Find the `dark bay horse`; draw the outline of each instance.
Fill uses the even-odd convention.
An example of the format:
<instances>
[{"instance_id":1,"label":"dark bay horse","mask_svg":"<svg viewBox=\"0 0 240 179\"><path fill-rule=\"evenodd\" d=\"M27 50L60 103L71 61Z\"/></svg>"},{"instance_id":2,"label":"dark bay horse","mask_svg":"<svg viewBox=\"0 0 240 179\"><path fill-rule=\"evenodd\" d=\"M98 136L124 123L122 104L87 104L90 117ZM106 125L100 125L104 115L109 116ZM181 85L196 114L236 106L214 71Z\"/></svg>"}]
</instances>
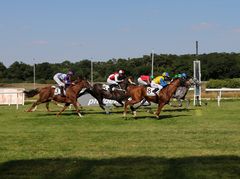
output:
<instances>
[{"instance_id":1,"label":"dark bay horse","mask_svg":"<svg viewBox=\"0 0 240 179\"><path fill-rule=\"evenodd\" d=\"M79 97L83 95L85 93L89 93L90 94L95 98L96 98L101 108L106 111L106 107L105 109L106 104L104 104L103 99L109 99L117 101L121 106L125 105L122 103L127 100L129 96L127 94L126 90L129 85L134 85L133 79L134 78L130 76L123 79L123 81L119 83L120 88L115 88L115 90L110 92L108 89L106 89L104 84L99 83L95 83L91 89L88 89L83 93L79 94Z\"/></svg>"},{"instance_id":2,"label":"dark bay horse","mask_svg":"<svg viewBox=\"0 0 240 179\"><path fill-rule=\"evenodd\" d=\"M165 104L168 104L171 98L179 86L184 86L186 80L182 78L176 78L166 87L161 90L157 95L153 96L148 96L147 93L147 88L142 86L129 86L127 90L128 91L128 95L133 99L130 100L125 102L124 111L124 117L126 116L127 110L128 105L132 106L137 103L141 102L144 98L148 101L150 101L158 104L158 107L156 112L156 116L158 119L161 111L161 110ZM134 116L136 116L136 110L132 111ZM133 109L135 108L130 108Z\"/></svg>"},{"instance_id":3,"label":"dark bay horse","mask_svg":"<svg viewBox=\"0 0 240 179\"><path fill-rule=\"evenodd\" d=\"M61 115L61 114L71 103L75 107L76 111L80 118L82 116L79 109L78 110L77 99L78 95L81 90L85 89L89 89L92 87L91 86L87 80L78 79L66 89L66 96L64 96L64 97L59 94L57 95L54 94L55 88L56 87L50 86L46 87L39 89L39 88L28 91L24 91L26 97L32 97L38 94L39 94L39 97L37 101L33 103L31 107L26 111L28 112L32 112L33 109L38 105L42 103L48 103L53 100L54 101L62 103L66 103L65 104L62 110L58 113L57 112L57 116Z\"/></svg>"}]
</instances>

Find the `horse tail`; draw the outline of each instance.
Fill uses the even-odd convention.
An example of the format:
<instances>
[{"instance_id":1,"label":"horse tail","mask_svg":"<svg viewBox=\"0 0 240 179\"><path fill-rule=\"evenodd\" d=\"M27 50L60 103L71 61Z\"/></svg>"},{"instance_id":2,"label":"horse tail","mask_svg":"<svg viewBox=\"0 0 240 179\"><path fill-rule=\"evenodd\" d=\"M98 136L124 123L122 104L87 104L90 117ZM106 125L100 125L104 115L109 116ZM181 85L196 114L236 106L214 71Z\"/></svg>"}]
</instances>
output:
<instances>
[{"instance_id":1,"label":"horse tail","mask_svg":"<svg viewBox=\"0 0 240 179\"><path fill-rule=\"evenodd\" d=\"M40 91L37 87L37 89L33 89L29 91L23 91L26 97L32 97L40 93Z\"/></svg>"}]
</instances>

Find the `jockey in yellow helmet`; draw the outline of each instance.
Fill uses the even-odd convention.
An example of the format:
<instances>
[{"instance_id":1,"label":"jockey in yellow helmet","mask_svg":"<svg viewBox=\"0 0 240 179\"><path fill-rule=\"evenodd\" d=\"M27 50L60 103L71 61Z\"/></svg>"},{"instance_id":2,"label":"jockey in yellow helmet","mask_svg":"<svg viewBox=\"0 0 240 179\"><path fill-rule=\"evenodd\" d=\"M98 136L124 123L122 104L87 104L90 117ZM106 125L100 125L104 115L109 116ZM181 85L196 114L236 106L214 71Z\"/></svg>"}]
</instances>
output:
<instances>
[{"instance_id":1,"label":"jockey in yellow helmet","mask_svg":"<svg viewBox=\"0 0 240 179\"><path fill-rule=\"evenodd\" d=\"M167 82L165 81L168 77L169 79L169 74L166 72L163 73L163 74L154 78L151 83L151 87L155 88L156 89L155 93L157 90L160 90L166 86L167 86Z\"/></svg>"}]
</instances>

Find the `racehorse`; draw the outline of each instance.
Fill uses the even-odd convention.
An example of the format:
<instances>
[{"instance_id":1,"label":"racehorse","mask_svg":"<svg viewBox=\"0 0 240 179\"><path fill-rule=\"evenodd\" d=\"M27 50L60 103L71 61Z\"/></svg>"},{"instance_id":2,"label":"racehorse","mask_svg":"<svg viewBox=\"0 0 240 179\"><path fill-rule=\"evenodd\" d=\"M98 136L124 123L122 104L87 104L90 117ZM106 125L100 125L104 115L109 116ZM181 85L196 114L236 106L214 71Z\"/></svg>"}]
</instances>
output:
<instances>
[{"instance_id":1,"label":"racehorse","mask_svg":"<svg viewBox=\"0 0 240 179\"><path fill-rule=\"evenodd\" d=\"M107 113L105 106L106 106L103 101L104 97L106 99L116 100L121 106L125 105L122 103L127 100L128 96L126 90L129 85L133 85L135 84L133 81L133 77L130 76L123 79L123 81L119 83L119 88L115 88L115 90L109 91L108 86L105 85L100 83L95 83L91 89L88 89L84 91L84 93L79 94L79 97L86 93L92 94L91 95L95 98L96 98L98 102L100 107Z\"/></svg>"},{"instance_id":2,"label":"racehorse","mask_svg":"<svg viewBox=\"0 0 240 179\"><path fill-rule=\"evenodd\" d=\"M185 82L185 86L179 86L176 91L174 95L173 94L173 98L175 98L176 99L178 103L178 107L182 107L182 100L186 100L187 104L188 105L186 105L188 109L190 102L190 100L189 99L185 99L186 96L188 92L190 87L193 85L199 85L199 84L198 80L191 78L190 78ZM169 104L172 106L175 106L171 104L171 101Z\"/></svg>"},{"instance_id":3,"label":"racehorse","mask_svg":"<svg viewBox=\"0 0 240 179\"><path fill-rule=\"evenodd\" d=\"M26 111L28 112L32 112L33 109L38 105L42 103L48 103L53 100L54 101L62 103L66 103L65 104L62 110L58 113L57 112L57 116L60 116L63 111L71 104L75 107L76 111L80 118L82 116L79 109L78 108L77 97L81 90L85 89L89 89L92 87L91 86L87 80L78 79L66 89L66 96L64 96L64 97L59 94L54 95L55 91L55 88L57 87L51 86L46 87L39 89L39 88L28 91L24 91L26 97L32 97L38 94L39 94L39 97L37 101L33 103L31 107Z\"/></svg>"},{"instance_id":4,"label":"racehorse","mask_svg":"<svg viewBox=\"0 0 240 179\"><path fill-rule=\"evenodd\" d=\"M131 97L131 100L126 101L125 103L123 116L126 117L127 109L128 105L132 106L137 103L138 103L144 99L144 98L148 101L150 101L158 104L158 107L156 112L156 116L158 119L161 111L161 110L165 104L169 103L170 100L173 95L179 86L184 86L185 84L186 79L180 78L176 78L168 85L159 92L154 96L148 96L147 93L147 87L139 86L129 86L127 90L128 92L128 94L127 95ZM135 118L136 115L136 110L132 110L135 108L131 108L131 109Z\"/></svg>"}]
</instances>

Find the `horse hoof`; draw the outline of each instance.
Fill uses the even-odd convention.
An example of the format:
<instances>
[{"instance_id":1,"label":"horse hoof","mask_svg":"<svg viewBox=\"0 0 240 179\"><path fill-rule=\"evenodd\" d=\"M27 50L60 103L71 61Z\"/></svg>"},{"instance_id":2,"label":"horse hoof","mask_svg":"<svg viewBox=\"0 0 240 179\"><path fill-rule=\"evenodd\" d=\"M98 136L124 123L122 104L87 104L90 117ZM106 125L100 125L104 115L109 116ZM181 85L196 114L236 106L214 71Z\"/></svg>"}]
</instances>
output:
<instances>
[{"instance_id":1,"label":"horse hoof","mask_svg":"<svg viewBox=\"0 0 240 179\"><path fill-rule=\"evenodd\" d=\"M81 119L83 117L80 112L79 114L78 112L78 115Z\"/></svg>"},{"instance_id":2,"label":"horse hoof","mask_svg":"<svg viewBox=\"0 0 240 179\"><path fill-rule=\"evenodd\" d=\"M123 116L124 117L126 117L126 113L124 111Z\"/></svg>"},{"instance_id":3,"label":"horse hoof","mask_svg":"<svg viewBox=\"0 0 240 179\"><path fill-rule=\"evenodd\" d=\"M136 111L133 111L133 116L136 117Z\"/></svg>"}]
</instances>

